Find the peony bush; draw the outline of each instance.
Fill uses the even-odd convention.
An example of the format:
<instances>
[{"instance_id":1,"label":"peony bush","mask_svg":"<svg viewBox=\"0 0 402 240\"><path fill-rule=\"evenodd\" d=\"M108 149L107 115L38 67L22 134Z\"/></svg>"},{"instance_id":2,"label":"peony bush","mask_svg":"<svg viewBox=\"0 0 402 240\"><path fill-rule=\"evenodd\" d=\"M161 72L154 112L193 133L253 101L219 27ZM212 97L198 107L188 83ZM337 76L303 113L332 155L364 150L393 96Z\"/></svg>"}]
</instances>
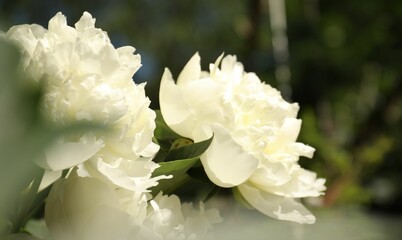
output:
<instances>
[{"instance_id":1,"label":"peony bush","mask_svg":"<svg viewBox=\"0 0 402 240\"><path fill-rule=\"evenodd\" d=\"M136 85L131 78L141 65L141 58L130 45L115 49L105 31L95 27L95 19L86 11L74 27L68 26L66 18L62 13L57 13L50 21L47 29L37 24L13 26L3 37L16 44L21 52L21 71L29 80L23 84L40 86L43 90L40 112L51 125L66 127L76 123L92 124L98 128L83 129L61 136L43 151L43 157L34 163L42 169L40 185L29 185L28 190L40 196L46 195L44 217L49 238L54 240L83 239L212 239L214 226L222 221L217 208L206 208L203 201L196 203L182 203L179 188L193 177L191 172L201 170L201 174L206 174L208 183L218 188L233 188L235 194L259 211L273 218L301 223L315 223L315 217L299 202L300 198L321 196L325 189L325 180L317 177L315 173L302 168L298 165L299 156L312 158L315 148L296 141L301 127L301 120L297 118L298 104L286 102L278 91L269 85L261 82L256 74L245 72L241 63L237 61L235 56L221 56L209 67L209 71L202 71L198 53L191 58L175 81L167 68L163 74L160 87L160 114L149 108L150 100L145 96L144 84Z\"/></svg>"}]
</instances>

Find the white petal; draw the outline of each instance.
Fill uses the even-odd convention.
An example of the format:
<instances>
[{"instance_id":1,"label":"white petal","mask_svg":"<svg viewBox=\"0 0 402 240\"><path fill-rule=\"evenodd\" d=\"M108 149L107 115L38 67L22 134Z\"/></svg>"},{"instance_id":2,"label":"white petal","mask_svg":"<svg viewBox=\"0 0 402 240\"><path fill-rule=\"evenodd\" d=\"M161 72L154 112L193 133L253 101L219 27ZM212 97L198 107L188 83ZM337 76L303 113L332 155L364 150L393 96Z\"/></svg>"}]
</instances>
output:
<instances>
[{"instance_id":1,"label":"white petal","mask_svg":"<svg viewBox=\"0 0 402 240\"><path fill-rule=\"evenodd\" d=\"M160 146L152 142L149 144L148 144L146 148L139 153L141 156L146 157L152 157L159 151L160 147Z\"/></svg>"},{"instance_id":2,"label":"white petal","mask_svg":"<svg viewBox=\"0 0 402 240\"><path fill-rule=\"evenodd\" d=\"M215 63L210 65L210 73L211 71L210 75L213 77L215 76L216 72L218 69L219 65L221 61L224 56L224 53L223 53L216 59Z\"/></svg>"},{"instance_id":3,"label":"white petal","mask_svg":"<svg viewBox=\"0 0 402 240\"><path fill-rule=\"evenodd\" d=\"M76 27L77 31L84 32L89 29L94 28L95 23L95 19L93 18L92 17L90 13L86 12L85 11L79 21L75 24L75 29Z\"/></svg>"},{"instance_id":4,"label":"white petal","mask_svg":"<svg viewBox=\"0 0 402 240\"><path fill-rule=\"evenodd\" d=\"M324 185L325 181L324 179L320 178L317 179L316 173L309 171L299 167L298 169L294 169L289 176L290 180L281 184L271 184L263 179L251 179L253 180L252 184L260 189L260 190L272 193L279 196L294 198L315 197L322 195L324 190L326 189Z\"/></svg>"},{"instance_id":5,"label":"white petal","mask_svg":"<svg viewBox=\"0 0 402 240\"><path fill-rule=\"evenodd\" d=\"M59 28L67 26L67 21L65 16L60 12L58 12L54 17L50 19L48 26L49 31L54 31L59 30Z\"/></svg>"},{"instance_id":6,"label":"white petal","mask_svg":"<svg viewBox=\"0 0 402 240\"><path fill-rule=\"evenodd\" d=\"M170 72L167 68L164 73L161 80L159 97L160 101L160 106L163 117L168 126L177 133L185 137L192 138L192 132L195 125L194 117L191 108L185 100L181 91L179 87L175 85Z\"/></svg>"},{"instance_id":7,"label":"white petal","mask_svg":"<svg viewBox=\"0 0 402 240\"><path fill-rule=\"evenodd\" d=\"M224 111L222 107L222 100L221 95L224 90L223 85L217 82L210 78L205 78L203 79L195 80L185 86L181 88L183 92L185 99L190 103L192 108L196 114L196 119L198 124L205 122L225 122L225 115Z\"/></svg>"},{"instance_id":8,"label":"white petal","mask_svg":"<svg viewBox=\"0 0 402 240\"><path fill-rule=\"evenodd\" d=\"M200 56L199 56L198 52L193 55L193 56L188 62L183 69L179 75L178 79L177 80L177 84L178 86L182 86L188 83L192 80L196 80L200 78L201 74Z\"/></svg>"},{"instance_id":9,"label":"white petal","mask_svg":"<svg viewBox=\"0 0 402 240\"><path fill-rule=\"evenodd\" d=\"M62 171L53 171L45 170L44 175L40 184L38 191L41 191L52 184L62 176Z\"/></svg>"},{"instance_id":10,"label":"white petal","mask_svg":"<svg viewBox=\"0 0 402 240\"><path fill-rule=\"evenodd\" d=\"M46 159L36 163L42 168L49 169L56 171L66 169L77 165L87 160L99 151L102 146L102 144L98 142L96 143L83 143L70 142L66 143L57 143L53 145L45 151Z\"/></svg>"},{"instance_id":11,"label":"white petal","mask_svg":"<svg viewBox=\"0 0 402 240\"><path fill-rule=\"evenodd\" d=\"M125 236L129 230L129 216L121 210L118 196L110 186L94 178L73 177L69 179L64 179L56 183L53 187L48 197L45 208L45 220L53 239L65 240L76 239L84 239L88 240L103 239L126 239Z\"/></svg>"},{"instance_id":12,"label":"white petal","mask_svg":"<svg viewBox=\"0 0 402 240\"><path fill-rule=\"evenodd\" d=\"M257 183L262 185L275 186L280 186L284 184L290 180L291 178L290 173L290 169L285 165L281 163L277 162L278 163L269 163L269 165L261 166L260 166L250 178L249 180L253 182L253 183Z\"/></svg>"},{"instance_id":13,"label":"white petal","mask_svg":"<svg viewBox=\"0 0 402 240\"><path fill-rule=\"evenodd\" d=\"M255 171L258 165L258 160L253 156L245 152L240 145L235 142L228 131L220 125L215 124L210 127L214 133L214 138L209 148L201 157L202 164L210 180L220 187L231 187L236 186L246 181Z\"/></svg>"},{"instance_id":14,"label":"white petal","mask_svg":"<svg viewBox=\"0 0 402 240\"><path fill-rule=\"evenodd\" d=\"M238 187L240 192L247 202L259 211L263 213L268 216L281 220L291 221L303 224L311 224L315 222L315 218L302 204L291 198L282 197L278 196L262 191L247 184L243 184Z\"/></svg>"},{"instance_id":15,"label":"white petal","mask_svg":"<svg viewBox=\"0 0 402 240\"><path fill-rule=\"evenodd\" d=\"M286 118L282 126L281 127L279 135L280 141L287 143L290 143L295 142L299 134L301 126L301 121L300 119L290 118Z\"/></svg>"},{"instance_id":16,"label":"white petal","mask_svg":"<svg viewBox=\"0 0 402 240\"><path fill-rule=\"evenodd\" d=\"M297 143L292 143L287 146L286 148L286 152L294 155L307 157L308 158L312 158L314 154L315 150L313 147L306 145L302 143L296 142Z\"/></svg>"},{"instance_id":17,"label":"white petal","mask_svg":"<svg viewBox=\"0 0 402 240\"><path fill-rule=\"evenodd\" d=\"M292 118L286 118L278 133L277 132L276 140L268 145L266 150L270 153L275 153L279 151L283 151L285 149L283 149L287 144L294 143L296 140L300 131L301 125L301 120Z\"/></svg>"},{"instance_id":18,"label":"white petal","mask_svg":"<svg viewBox=\"0 0 402 240\"><path fill-rule=\"evenodd\" d=\"M115 164L115 166L110 164L108 164L101 160L97 160L97 167L98 171L104 175L110 182L126 189L135 190L136 188L135 184L134 182L124 170L119 168L119 164Z\"/></svg>"}]
</instances>

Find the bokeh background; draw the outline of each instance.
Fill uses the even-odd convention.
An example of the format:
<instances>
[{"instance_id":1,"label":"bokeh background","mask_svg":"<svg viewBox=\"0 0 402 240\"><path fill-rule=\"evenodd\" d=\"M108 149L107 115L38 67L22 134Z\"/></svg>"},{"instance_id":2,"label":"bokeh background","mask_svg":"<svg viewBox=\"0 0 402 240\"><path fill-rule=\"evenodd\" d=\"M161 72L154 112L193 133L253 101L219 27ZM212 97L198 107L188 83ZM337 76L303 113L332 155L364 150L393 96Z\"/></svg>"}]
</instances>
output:
<instances>
[{"instance_id":1,"label":"bokeh background","mask_svg":"<svg viewBox=\"0 0 402 240\"><path fill-rule=\"evenodd\" d=\"M152 108L158 109L158 88L163 69L167 66L176 77L184 65L195 52L200 52L203 70L222 53L235 54L249 72L255 72L263 81L280 89L286 99L293 102L298 102L301 107L299 115L303 122L300 140L316 147L314 160L302 159L301 164L327 179L327 191L322 200L310 203L320 205L316 227L290 234L296 239L321 239L323 233L342 229L348 238L338 236L333 239L399 239L402 225L402 150L401 146L402 122L402 0L355 0L351 1L325 0L127 0L98 0L88 1L78 0L60 1L0 0L0 30L5 31L15 24L34 23L46 26L49 19L59 11L66 15L71 26L78 20L84 11L89 11L97 20L96 25L107 32L115 46L132 45L141 54L143 66L133 77L136 82L147 82L147 93L152 102ZM284 225L270 221L271 233L280 232ZM254 214L252 219L264 219Z\"/></svg>"}]
</instances>

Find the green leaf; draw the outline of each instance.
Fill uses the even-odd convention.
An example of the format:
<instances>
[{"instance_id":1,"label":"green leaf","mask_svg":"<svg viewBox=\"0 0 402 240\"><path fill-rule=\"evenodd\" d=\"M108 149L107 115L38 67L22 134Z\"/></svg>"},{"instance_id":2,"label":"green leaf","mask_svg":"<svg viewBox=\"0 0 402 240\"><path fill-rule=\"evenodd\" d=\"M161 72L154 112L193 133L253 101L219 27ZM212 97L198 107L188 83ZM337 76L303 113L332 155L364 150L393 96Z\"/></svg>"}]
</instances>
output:
<instances>
[{"instance_id":1,"label":"green leaf","mask_svg":"<svg viewBox=\"0 0 402 240\"><path fill-rule=\"evenodd\" d=\"M212 141L213 137L201 142L188 145L178 148L174 149L168 153L166 157L164 162L159 163L160 167L155 170L153 174L155 176L164 175L179 174L184 173L199 161L200 155L207 150Z\"/></svg>"},{"instance_id":2,"label":"green leaf","mask_svg":"<svg viewBox=\"0 0 402 240\"><path fill-rule=\"evenodd\" d=\"M173 177L172 179L164 180L160 180L158 185L152 189L152 193L154 196L161 191L167 194L171 193L178 187L185 183L188 178L186 174L187 170L191 168L199 160L198 156L193 158L173 161L167 162L163 162L159 163L160 167L153 172L153 176L168 175L172 175Z\"/></svg>"},{"instance_id":3,"label":"green leaf","mask_svg":"<svg viewBox=\"0 0 402 240\"><path fill-rule=\"evenodd\" d=\"M163 162L166 158L168 152L163 148L161 147L158 152L153 159L154 162L158 163Z\"/></svg>"},{"instance_id":4,"label":"green leaf","mask_svg":"<svg viewBox=\"0 0 402 240\"><path fill-rule=\"evenodd\" d=\"M218 193L221 189L221 188L215 185L212 185L212 186L208 192L207 192L205 197L203 198L202 202L206 202Z\"/></svg>"},{"instance_id":5,"label":"green leaf","mask_svg":"<svg viewBox=\"0 0 402 240\"><path fill-rule=\"evenodd\" d=\"M205 172L203 167L201 166L195 166L195 164L193 168L192 168L187 172L189 176L190 177L199 182L204 183L209 183L211 182Z\"/></svg>"},{"instance_id":6,"label":"green leaf","mask_svg":"<svg viewBox=\"0 0 402 240\"><path fill-rule=\"evenodd\" d=\"M181 147L176 148L172 150L168 153L166 157L165 162L168 161L179 160L184 159L197 158L203 153L207 150L211 143L213 138L213 135L212 137L206 140L196 143L189 144Z\"/></svg>"},{"instance_id":7,"label":"green leaf","mask_svg":"<svg viewBox=\"0 0 402 240\"><path fill-rule=\"evenodd\" d=\"M186 159L160 163L160 167L155 170L154 173L156 175L161 175L165 174L167 175L180 173L184 173L190 168L198 161L199 161L199 158L195 157L195 158Z\"/></svg>"},{"instance_id":8,"label":"green leaf","mask_svg":"<svg viewBox=\"0 0 402 240\"><path fill-rule=\"evenodd\" d=\"M159 141L160 140L173 140L179 138L181 138L181 136L176 133L171 129L169 127L164 120L160 110L156 110L156 117L155 121L156 123L156 127L154 133L155 138Z\"/></svg>"},{"instance_id":9,"label":"green leaf","mask_svg":"<svg viewBox=\"0 0 402 240\"><path fill-rule=\"evenodd\" d=\"M165 194L171 194L178 188L190 180L190 179L187 174L184 174L175 176L171 179L164 179L160 180L158 185L152 188L152 193L151 191L152 196L156 196L158 193L162 191Z\"/></svg>"},{"instance_id":10,"label":"green leaf","mask_svg":"<svg viewBox=\"0 0 402 240\"><path fill-rule=\"evenodd\" d=\"M195 143L190 139L184 138L177 138L179 139L175 139L172 144L171 143L170 150L171 150L182 147Z\"/></svg>"},{"instance_id":11,"label":"green leaf","mask_svg":"<svg viewBox=\"0 0 402 240\"><path fill-rule=\"evenodd\" d=\"M152 190L152 194L155 196L159 191L163 191L165 193L170 193L187 181L189 178L187 174L186 174L189 169L194 166L198 166L199 160L200 155L207 150L210 145L212 141L213 137L201 142L191 144L171 150L167 155L164 162L160 162L160 167L154 171L153 176L168 175L172 175L174 179L162 180L160 181L158 186L154 187Z\"/></svg>"}]
</instances>

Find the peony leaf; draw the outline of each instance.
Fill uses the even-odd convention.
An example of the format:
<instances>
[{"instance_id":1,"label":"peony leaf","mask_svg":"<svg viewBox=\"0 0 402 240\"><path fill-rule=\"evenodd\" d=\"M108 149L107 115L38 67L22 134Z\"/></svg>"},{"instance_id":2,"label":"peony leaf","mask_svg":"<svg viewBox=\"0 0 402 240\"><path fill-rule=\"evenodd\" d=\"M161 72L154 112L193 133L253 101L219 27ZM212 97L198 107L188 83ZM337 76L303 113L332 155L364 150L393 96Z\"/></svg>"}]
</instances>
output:
<instances>
[{"instance_id":1,"label":"peony leaf","mask_svg":"<svg viewBox=\"0 0 402 240\"><path fill-rule=\"evenodd\" d=\"M190 144L176 148L168 152L167 156L166 157L165 162L169 161L186 159L197 158L201 156L209 147L213 139L213 135L212 137L206 140L199 142Z\"/></svg>"},{"instance_id":2,"label":"peony leaf","mask_svg":"<svg viewBox=\"0 0 402 240\"><path fill-rule=\"evenodd\" d=\"M156 120L155 118L156 127L154 133L154 137L158 140L171 140L176 139L182 137L176 133L171 129L169 127L164 120L160 110L157 110L155 111L156 115Z\"/></svg>"},{"instance_id":3,"label":"peony leaf","mask_svg":"<svg viewBox=\"0 0 402 240\"><path fill-rule=\"evenodd\" d=\"M165 194L170 194L177 188L187 182L189 178L186 172L189 169L200 159L194 157L193 159L189 159L166 162L160 163L161 166L153 172L153 176L166 175L171 175L174 177L166 181L166 179L161 179L158 184L158 185L152 188L152 195L155 196L160 192L162 192Z\"/></svg>"},{"instance_id":4,"label":"peony leaf","mask_svg":"<svg viewBox=\"0 0 402 240\"><path fill-rule=\"evenodd\" d=\"M179 175L175 176L167 181L166 180L168 179L161 179L158 184L158 185L152 188L152 196L156 196L157 194L161 192L164 194L165 194L169 195L174 193L176 189L185 184L190 180L189 176L186 174L182 174L184 175Z\"/></svg>"},{"instance_id":5,"label":"peony leaf","mask_svg":"<svg viewBox=\"0 0 402 240\"><path fill-rule=\"evenodd\" d=\"M206 194L202 201L202 202L206 202L216 195L222 188L219 187L215 185L212 185L208 192Z\"/></svg>"},{"instance_id":6,"label":"peony leaf","mask_svg":"<svg viewBox=\"0 0 402 240\"><path fill-rule=\"evenodd\" d=\"M195 158L186 159L173 161L165 162L160 163L160 167L154 171L154 174L158 176L159 175L167 175L179 173L184 173L190 168L198 161L199 161L199 158L195 157Z\"/></svg>"},{"instance_id":7,"label":"peony leaf","mask_svg":"<svg viewBox=\"0 0 402 240\"><path fill-rule=\"evenodd\" d=\"M202 164L199 165L201 166L198 166L194 165L191 169L187 170L189 171L187 172L190 177L195 180L202 183L211 183L211 180L210 180L205 172L204 167L203 169Z\"/></svg>"},{"instance_id":8,"label":"peony leaf","mask_svg":"<svg viewBox=\"0 0 402 240\"><path fill-rule=\"evenodd\" d=\"M153 176L167 175L171 175L174 177L168 181L161 180L158 185L151 190L154 196L161 191L165 193L170 193L189 179L187 172L190 168L200 163L199 158L201 154L207 150L212 141L213 137L209 139L196 143L194 143L174 149L168 152L164 162L160 162L160 167L153 172Z\"/></svg>"}]
</instances>

